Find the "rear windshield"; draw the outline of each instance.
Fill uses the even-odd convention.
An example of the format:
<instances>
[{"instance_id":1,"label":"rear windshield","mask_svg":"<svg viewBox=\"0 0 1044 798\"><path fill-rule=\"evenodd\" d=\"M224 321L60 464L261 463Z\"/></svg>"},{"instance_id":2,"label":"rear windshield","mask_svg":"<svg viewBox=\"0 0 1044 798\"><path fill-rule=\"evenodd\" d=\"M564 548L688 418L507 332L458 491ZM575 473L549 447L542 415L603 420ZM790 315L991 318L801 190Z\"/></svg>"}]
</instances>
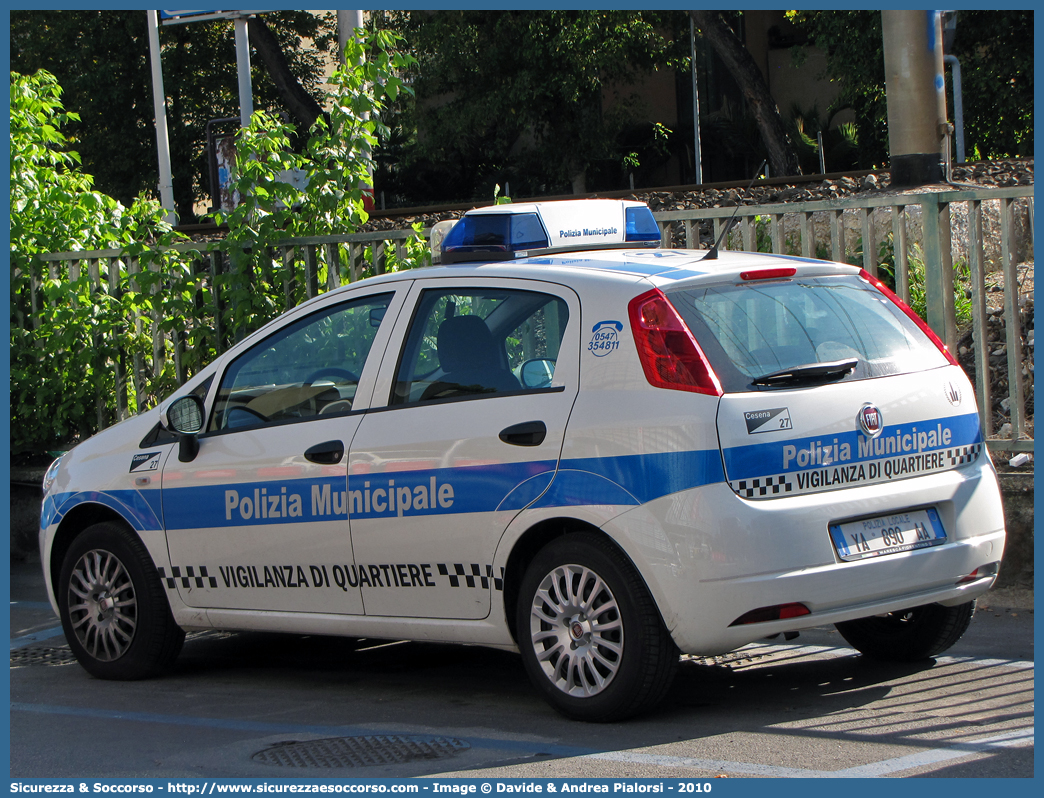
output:
<instances>
[{"instance_id":1,"label":"rear windshield","mask_svg":"<svg viewBox=\"0 0 1044 798\"><path fill-rule=\"evenodd\" d=\"M857 359L855 367L840 379L855 380L920 371L947 365L945 356L892 301L853 274L722 285L668 291L669 298L705 352L727 393L769 389L752 383L768 374L807 365Z\"/></svg>"}]
</instances>

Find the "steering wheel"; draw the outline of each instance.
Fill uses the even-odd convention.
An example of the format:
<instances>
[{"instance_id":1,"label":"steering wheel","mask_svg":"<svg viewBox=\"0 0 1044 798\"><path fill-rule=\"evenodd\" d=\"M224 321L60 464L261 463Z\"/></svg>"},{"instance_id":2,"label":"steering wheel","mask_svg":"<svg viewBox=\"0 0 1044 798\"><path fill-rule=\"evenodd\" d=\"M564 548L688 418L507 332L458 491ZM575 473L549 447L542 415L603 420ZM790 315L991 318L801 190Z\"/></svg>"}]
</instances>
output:
<instances>
[{"instance_id":1,"label":"steering wheel","mask_svg":"<svg viewBox=\"0 0 1044 798\"><path fill-rule=\"evenodd\" d=\"M357 375L351 371L343 368L335 367L325 367L319 369L308 376L305 380L305 384L310 385L314 385L320 378L328 375L331 376L342 377L346 381L357 383L359 379Z\"/></svg>"}]
</instances>

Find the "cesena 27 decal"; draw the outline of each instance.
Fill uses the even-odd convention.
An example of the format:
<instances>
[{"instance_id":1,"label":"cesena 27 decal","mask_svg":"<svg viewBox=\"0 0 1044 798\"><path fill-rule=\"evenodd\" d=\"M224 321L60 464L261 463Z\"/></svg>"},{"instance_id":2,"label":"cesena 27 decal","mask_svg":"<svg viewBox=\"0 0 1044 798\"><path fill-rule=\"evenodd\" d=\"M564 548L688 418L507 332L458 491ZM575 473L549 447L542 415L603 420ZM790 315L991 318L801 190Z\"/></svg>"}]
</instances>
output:
<instances>
[{"instance_id":1,"label":"cesena 27 decal","mask_svg":"<svg viewBox=\"0 0 1044 798\"><path fill-rule=\"evenodd\" d=\"M792 429L792 425L789 408L780 408L743 412L748 434L760 433Z\"/></svg>"},{"instance_id":2,"label":"cesena 27 decal","mask_svg":"<svg viewBox=\"0 0 1044 798\"><path fill-rule=\"evenodd\" d=\"M159 460L161 452L152 452L150 453L142 453L133 455L129 471L130 473L139 472L149 472L158 470L159 466Z\"/></svg>"}]
</instances>

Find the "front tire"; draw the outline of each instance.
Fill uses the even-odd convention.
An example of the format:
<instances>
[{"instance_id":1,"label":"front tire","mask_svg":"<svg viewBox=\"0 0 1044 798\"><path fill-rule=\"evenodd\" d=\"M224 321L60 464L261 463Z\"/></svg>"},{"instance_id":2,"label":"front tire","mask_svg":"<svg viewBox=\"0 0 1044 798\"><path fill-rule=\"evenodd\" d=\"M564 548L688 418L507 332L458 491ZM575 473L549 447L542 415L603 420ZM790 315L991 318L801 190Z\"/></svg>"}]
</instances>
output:
<instances>
[{"instance_id":1,"label":"front tire","mask_svg":"<svg viewBox=\"0 0 1044 798\"><path fill-rule=\"evenodd\" d=\"M184 632L175 624L156 568L142 542L121 524L106 522L91 526L76 538L65 555L56 589L62 624L66 639L82 667L98 679L135 680L155 675L171 664L179 653L184 640Z\"/></svg>"},{"instance_id":2,"label":"front tire","mask_svg":"<svg viewBox=\"0 0 1044 798\"><path fill-rule=\"evenodd\" d=\"M968 628L975 610L975 600L952 607L934 604L836 624L837 629L848 643L868 657L887 661L910 662L926 659L938 655L956 643Z\"/></svg>"},{"instance_id":3,"label":"front tire","mask_svg":"<svg viewBox=\"0 0 1044 798\"><path fill-rule=\"evenodd\" d=\"M579 533L555 539L537 554L523 577L516 614L516 630L523 661L533 683L556 710L573 719L598 722L621 720L652 708L664 697L672 682L679 654L643 581L632 564L607 540L595 534Z\"/></svg>"}]
</instances>

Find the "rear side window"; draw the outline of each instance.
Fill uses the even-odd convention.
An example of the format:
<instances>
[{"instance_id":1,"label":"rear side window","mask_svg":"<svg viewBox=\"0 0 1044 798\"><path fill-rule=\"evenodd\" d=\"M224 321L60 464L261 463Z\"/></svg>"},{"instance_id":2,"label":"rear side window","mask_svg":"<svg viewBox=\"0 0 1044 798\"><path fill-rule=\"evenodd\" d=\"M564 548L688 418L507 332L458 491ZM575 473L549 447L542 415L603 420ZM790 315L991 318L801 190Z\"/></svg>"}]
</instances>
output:
<instances>
[{"instance_id":1,"label":"rear side window","mask_svg":"<svg viewBox=\"0 0 1044 798\"><path fill-rule=\"evenodd\" d=\"M507 289L428 289L423 292L401 358L391 404L475 397L538 389L550 385L568 320L568 307L561 298L537 292Z\"/></svg>"},{"instance_id":2,"label":"rear side window","mask_svg":"<svg viewBox=\"0 0 1044 798\"><path fill-rule=\"evenodd\" d=\"M855 275L832 276L716 285L671 291L667 295L703 349L726 392L756 390L751 382L773 372L819 363L858 359L856 367L842 378L852 380L914 372L948 365L944 355L893 302Z\"/></svg>"}]
</instances>

